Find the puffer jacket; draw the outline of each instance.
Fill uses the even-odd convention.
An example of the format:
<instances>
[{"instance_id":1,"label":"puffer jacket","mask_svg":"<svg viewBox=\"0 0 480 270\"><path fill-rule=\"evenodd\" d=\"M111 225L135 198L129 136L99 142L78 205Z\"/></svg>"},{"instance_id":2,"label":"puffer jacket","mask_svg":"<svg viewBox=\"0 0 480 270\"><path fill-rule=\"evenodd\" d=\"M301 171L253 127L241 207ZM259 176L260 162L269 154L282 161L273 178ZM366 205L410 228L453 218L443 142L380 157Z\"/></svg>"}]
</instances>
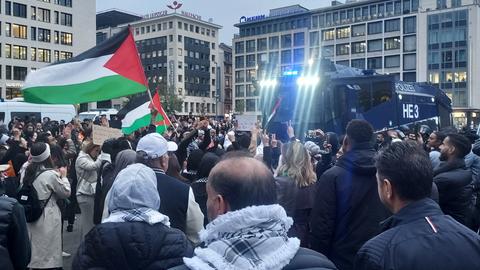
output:
<instances>
[{"instance_id":1,"label":"puffer jacket","mask_svg":"<svg viewBox=\"0 0 480 270\"><path fill-rule=\"evenodd\" d=\"M193 247L184 234L179 230L168 227L160 223L152 225L140 222L112 223L99 224L87 234L84 241L79 248L72 266L72 270L101 269L140 269L145 270L162 269L166 269L183 264L183 257L193 257Z\"/></svg>"},{"instance_id":2,"label":"puffer jacket","mask_svg":"<svg viewBox=\"0 0 480 270\"><path fill-rule=\"evenodd\" d=\"M444 213L451 216L460 223L467 225L469 217L470 217L473 205L472 199L473 195L473 179L471 170L466 168L465 161L462 159L458 159L447 163L441 163L434 171L434 181L437 186L439 194L439 205Z\"/></svg>"},{"instance_id":3,"label":"puffer jacket","mask_svg":"<svg viewBox=\"0 0 480 270\"><path fill-rule=\"evenodd\" d=\"M81 195L94 196L96 188L97 174L101 165L102 161L99 157L95 162L90 155L82 151L81 151L78 156L75 164L75 168L78 182L77 187L77 196Z\"/></svg>"}]
</instances>

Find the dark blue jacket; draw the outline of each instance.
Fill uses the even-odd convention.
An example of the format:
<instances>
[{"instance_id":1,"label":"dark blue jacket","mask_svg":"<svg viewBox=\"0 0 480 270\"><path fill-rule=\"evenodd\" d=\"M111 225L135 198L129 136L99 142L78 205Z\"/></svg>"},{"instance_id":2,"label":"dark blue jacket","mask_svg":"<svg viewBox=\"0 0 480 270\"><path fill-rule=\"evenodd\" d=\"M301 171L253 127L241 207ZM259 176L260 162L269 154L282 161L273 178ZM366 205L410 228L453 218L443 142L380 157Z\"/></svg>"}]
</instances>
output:
<instances>
[{"instance_id":1,"label":"dark blue jacket","mask_svg":"<svg viewBox=\"0 0 480 270\"><path fill-rule=\"evenodd\" d=\"M25 218L24 209L15 199L0 195L0 269L4 270L15 269L25 269L29 263L31 258L31 247Z\"/></svg>"},{"instance_id":2,"label":"dark blue jacket","mask_svg":"<svg viewBox=\"0 0 480 270\"><path fill-rule=\"evenodd\" d=\"M443 214L439 206L429 198L411 203L402 209L398 213L386 220L383 224L386 231L366 243L358 252L355 262L355 270L364 270L394 269L399 270L423 270L427 269L444 270L460 269L465 270L480 270L480 236L459 223L449 216Z\"/></svg>"},{"instance_id":3,"label":"dark blue jacket","mask_svg":"<svg viewBox=\"0 0 480 270\"><path fill-rule=\"evenodd\" d=\"M355 256L357 252L364 243L381 232L380 222L390 215L380 201L378 196L376 176L376 169L374 165L374 159L375 151L372 146L367 144L358 146L344 154L337 162L335 166L325 172L317 182L317 191L314 205L311 215L311 248L325 255L336 264L339 269L344 270L352 269Z\"/></svg>"},{"instance_id":4,"label":"dark blue jacket","mask_svg":"<svg viewBox=\"0 0 480 270\"><path fill-rule=\"evenodd\" d=\"M193 247L181 230L170 228L160 223L152 225L141 222L124 222L122 223L102 223L93 228L85 237L84 241L80 246L73 262L72 269L76 270L93 269L136 269L141 270L166 269L183 264L183 257L191 257L193 254Z\"/></svg>"}]
</instances>

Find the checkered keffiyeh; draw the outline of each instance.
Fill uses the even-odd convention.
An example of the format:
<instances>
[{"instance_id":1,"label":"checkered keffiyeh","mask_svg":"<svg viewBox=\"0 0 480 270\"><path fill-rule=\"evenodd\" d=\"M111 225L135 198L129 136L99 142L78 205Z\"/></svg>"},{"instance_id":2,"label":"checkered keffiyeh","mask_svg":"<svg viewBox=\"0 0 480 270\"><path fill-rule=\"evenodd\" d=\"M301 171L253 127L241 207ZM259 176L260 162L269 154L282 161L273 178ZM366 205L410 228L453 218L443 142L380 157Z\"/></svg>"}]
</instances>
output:
<instances>
[{"instance_id":1,"label":"checkered keffiyeh","mask_svg":"<svg viewBox=\"0 0 480 270\"><path fill-rule=\"evenodd\" d=\"M301 242L296 238L288 238L287 233L293 222L291 218L287 217L285 210L280 205L270 205L266 206L255 206L228 213L218 217L203 230L200 234L200 239L206 244L205 248L196 248L194 258L184 258L185 264L191 269L197 270L202 269L280 269L287 265L295 255L299 248Z\"/></svg>"},{"instance_id":2,"label":"checkered keffiyeh","mask_svg":"<svg viewBox=\"0 0 480 270\"><path fill-rule=\"evenodd\" d=\"M148 208L136 208L138 209L124 210L116 211L111 213L109 217L102 221L102 223L113 222L144 222L152 225L157 223L161 223L167 226L170 226L169 218L155 210Z\"/></svg>"}]
</instances>

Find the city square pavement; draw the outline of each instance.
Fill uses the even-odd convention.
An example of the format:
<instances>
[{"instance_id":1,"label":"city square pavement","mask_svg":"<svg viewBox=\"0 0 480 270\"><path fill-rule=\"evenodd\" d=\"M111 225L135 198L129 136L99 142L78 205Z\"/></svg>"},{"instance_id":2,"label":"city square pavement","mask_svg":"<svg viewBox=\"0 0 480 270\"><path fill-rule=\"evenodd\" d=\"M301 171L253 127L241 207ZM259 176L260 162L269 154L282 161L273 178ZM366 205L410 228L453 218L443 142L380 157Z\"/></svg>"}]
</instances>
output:
<instances>
[{"instance_id":1,"label":"city square pavement","mask_svg":"<svg viewBox=\"0 0 480 270\"><path fill-rule=\"evenodd\" d=\"M63 246L64 244L63 251L64 251L71 254L71 256L67 257L63 257L64 263L63 265L65 270L70 270L74 255L75 255L79 245L80 245L81 241L81 237L79 229L78 216L77 214L77 218L73 227L73 232L68 232L66 231L66 227L67 223L66 222L64 223L63 240Z\"/></svg>"}]
</instances>

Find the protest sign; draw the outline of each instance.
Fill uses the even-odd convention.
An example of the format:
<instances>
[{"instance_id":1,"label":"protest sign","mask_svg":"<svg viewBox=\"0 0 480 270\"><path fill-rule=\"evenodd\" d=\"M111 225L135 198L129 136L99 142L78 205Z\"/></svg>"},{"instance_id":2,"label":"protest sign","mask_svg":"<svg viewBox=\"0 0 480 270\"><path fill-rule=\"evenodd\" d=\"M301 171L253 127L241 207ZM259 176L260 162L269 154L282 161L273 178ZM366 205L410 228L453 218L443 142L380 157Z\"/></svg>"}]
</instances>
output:
<instances>
[{"instance_id":1,"label":"protest sign","mask_svg":"<svg viewBox=\"0 0 480 270\"><path fill-rule=\"evenodd\" d=\"M114 138L118 138L122 136L123 135L121 131L122 130L101 126L97 125L93 125L92 133L93 139L93 143L97 145L102 145L106 140Z\"/></svg>"}]
</instances>

